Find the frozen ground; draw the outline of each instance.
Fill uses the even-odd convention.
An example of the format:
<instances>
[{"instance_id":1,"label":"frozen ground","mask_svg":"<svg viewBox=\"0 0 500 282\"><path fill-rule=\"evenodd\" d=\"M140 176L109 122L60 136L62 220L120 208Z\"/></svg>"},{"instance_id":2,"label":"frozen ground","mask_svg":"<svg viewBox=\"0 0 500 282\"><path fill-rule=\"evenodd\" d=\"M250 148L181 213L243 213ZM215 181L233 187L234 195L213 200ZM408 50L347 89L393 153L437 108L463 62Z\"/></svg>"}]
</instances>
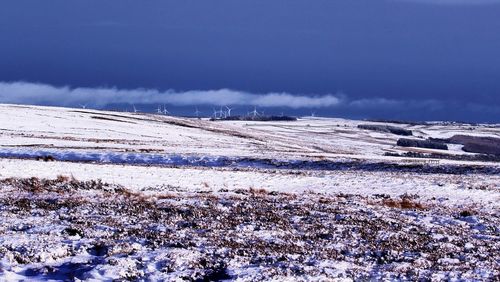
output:
<instances>
[{"instance_id":1,"label":"frozen ground","mask_svg":"<svg viewBox=\"0 0 500 282\"><path fill-rule=\"evenodd\" d=\"M385 151L399 153L420 149L395 147L398 136L357 129L361 122L341 119L309 118L293 122L223 122L152 115L43 107L0 105L0 280L123 279L162 280L289 280L374 279L497 280L500 274L499 205L500 199L500 165L496 163L417 159L384 156ZM397 125L412 130L418 136L438 138L461 134L499 137L499 127L488 125ZM467 154L455 145L447 154Z\"/></svg>"},{"instance_id":2,"label":"frozen ground","mask_svg":"<svg viewBox=\"0 0 500 282\"><path fill-rule=\"evenodd\" d=\"M132 193L122 187L98 182L80 182L70 178L61 177L50 181L35 179L8 179L1 182L0 247L3 257L1 264L2 276L7 279L45 280L50 279L142 279L150 281L181 280L208 281L234 279L245 281L266 280L310 280L323 281L336 278L369 279L462 279L493 280L499 277L500 244L498 227L500 223L497 211L491 214L477 207L452 208L423 200L417 195L406 194L396 197L383 194L368 197L354 194L280 193L260 189L232 190L222 189L212 192L191 191L159 192L152 194Z\"/></svg>"},{"instance_id":3,"label":"frozen ground","mask_svg":"<svg viewBox=\"0 0 500 282\"><path fill-rule=\"evenodd\" d=\"M345 158L367 160L400 161L400 158L383 157L384 152L402 153L414 149L395 146L397 139L401 136L358 129L356 125L367 122L341 119L323 118L305 118L295 122L267 122L235 121L213 122L203 119L193 119L156 115L60 108L7 105L0 105L0 148L19 148L54 149L116 152L158 153L172 155L241 157L297 160L302 159L314 159ZM449 137L456 134L467 134L500 137L500 126L475 126L472 131L469 125L440 125L403 125L398 126L413 130L416 136L440 138ZM440 153L458 154L469 154L456 149Z\"/></svg>"}]
</instances>

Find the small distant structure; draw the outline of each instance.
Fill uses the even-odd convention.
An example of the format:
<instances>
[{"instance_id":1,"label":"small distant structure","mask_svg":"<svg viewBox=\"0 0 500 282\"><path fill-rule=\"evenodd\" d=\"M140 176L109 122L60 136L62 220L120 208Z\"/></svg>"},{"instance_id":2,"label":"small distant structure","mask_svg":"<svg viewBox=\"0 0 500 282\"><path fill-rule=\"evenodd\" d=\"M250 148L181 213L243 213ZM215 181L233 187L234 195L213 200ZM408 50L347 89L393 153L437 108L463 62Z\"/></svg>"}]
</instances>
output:
<instances>
[{"instance_id":1,"label":"small distant structure","mask_svg":"<svg viewBox=\"0 0 500 282\"><path fill-rule=\"evenodd\" d=\"M134 113L138 113L139 112L135 105L131 105L133 106L133 111Z\"/></svg>"},{"instance_id":2,"label":"small distant structure","mask_svg":"<svg viewBox=\"0 0 500 282\"><path fill-rule=\"evenodd\" d=\"M246 115L232 115L231 111L235 109L226 106L226 112L221 107L220 111L213 108L213 116L209 119L212 121L271 121L296 121L297 119L296 117L283 115L285 114L281 112L281 115L264 115L264 111L260 112L258 111L256 105L252 111L246 113Z\"/></svg>"},{"instance_id":3,"label":"small distant structure","mask_svg":"<svg viewBox=\"0 0 500 282\"><path fill-rule=\"evenodd\" d=\"M230 117L231 117L231 111L235 108L231 108L227 106L226 105L227 112L227 116Z\"/></svg>"},{"instance_id":4,"label":"small distant structure","mask_svg":"<svg viewBox=\"0 0 500 282\"><path fill-rule=\"evenodd\" d=\"M197 108L196 106L195 111L194 113L197 118L199 118L199 114L202 113L198 110L198 106Z\"/></svg>"},{"instance_id":5,"label":"small distant structure","mask_svg":"<svg viewBox=\"0 0 500 282\"><path fill-rule=\"evenodd\" d=\"M219 113L214 107L213 110L213 118L216 119L218 118L218 113Z\"/></svg>"},{"instance_id":6,"label":"small distant structure","mask_svg":"<svg viewBox=\"0 0 500 282\"><path fill-rule=\"evenodd\" d=\"M225 119L227 116L227 112L225 111L223 111L223 106L220 106L220 112L219 110L220 116L220 118L224 117Z\"/></svg>"},{"instance_id":7,"label":"small distant structure","mask_svg":"<svg viewBox=\"0 0 500 282\"><path fill-rule=\"evenodd\" d=\"M249 112L248 115L252 115L254 118L260 115L258 111L257 110L256 106L255 106L253 111Z\"/></svg>"},{"instance_id":8,"label":"small distant structure","mask_svg":"<svg viewBox=\"0 0 500 282\"><path fill-rule=\"evenodd\" d=\"M225 111L223 109L223 105L222 107L221 105L220 110L215 110L217 109L213 108L213 117L214 119L221 118L219 119L224 119L228 118L231 114L230 113L232 109L227 107L225 107L229 110Z\"/></svg>"},{"instance_id":9,"label":"small distant structure","mask_svg":"<svg viewBox=\"0 0 500 282\"><path fill-rule=\"evenodd\" d=\"M170 115L170 113L167 109L165 105L163 105L163 114L166 115Z\"/></svg>"},{"instance_id":10,"label":"small distant structure","mask_svg":"<svg viewBox=\"0 0 500 282\"><path fill-rule=\"evenodd\" d=\"M86 109L87 108L87 104L80 104L80 106L82 109Z\"/></svg>"}]
</instances>

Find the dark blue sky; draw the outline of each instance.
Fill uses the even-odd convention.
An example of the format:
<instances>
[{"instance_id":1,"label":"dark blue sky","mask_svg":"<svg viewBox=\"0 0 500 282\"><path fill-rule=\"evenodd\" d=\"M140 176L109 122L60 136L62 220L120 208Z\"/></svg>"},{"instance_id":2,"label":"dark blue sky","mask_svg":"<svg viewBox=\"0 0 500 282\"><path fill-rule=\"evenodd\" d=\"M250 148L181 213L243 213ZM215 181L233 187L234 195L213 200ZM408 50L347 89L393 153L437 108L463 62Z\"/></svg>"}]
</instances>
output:
<instances>
[{"instance_id":1,"label":"dark blue sky","mask_svg":"<svg viewBox=\"0 0 500 282\"><path fill-rule=\"evenodd\" d=\"M319 114L355 117L377 117L428 120L445 119L500 122L500 1L472 5L472 0L410 0L248 1L72 1L62 0L42 1L4 0L0 5L0 82L22 81L74 87L116 87L122 89L140 88L183 91L229 88L254 93L283 92L294 94L326 95L342 92L349 102L340 106L317 109Z\"/></svg>"}]
</instances>

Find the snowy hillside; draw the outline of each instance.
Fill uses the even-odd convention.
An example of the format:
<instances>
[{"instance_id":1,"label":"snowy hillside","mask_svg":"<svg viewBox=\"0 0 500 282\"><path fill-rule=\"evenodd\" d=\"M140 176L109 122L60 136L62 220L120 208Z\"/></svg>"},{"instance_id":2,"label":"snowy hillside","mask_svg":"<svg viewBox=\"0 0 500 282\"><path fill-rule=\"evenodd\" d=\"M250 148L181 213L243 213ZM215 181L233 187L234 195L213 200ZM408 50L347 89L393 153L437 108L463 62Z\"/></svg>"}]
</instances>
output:
<instances>
[{"instance_id":1,"label":"snowy hillside","mask_svg":"<svg viewBox=\"0 0 500 282\"><path fill-rule=\"evenodd\" d=\"M204 280L277 281L349 279L464 279L493 280L500 275L498 264L500 257L500 162L478 159L478 154L463 151L460 144L447 144L448 150L396 146L400 135L357 128L361 124L389 125L411 131L413 139L447 138L457 135L500 137L500 126L432 123L424 125L379 123L329 118L302 118L297 121L214 121L161 115L33 106L0 105L0 280L96 279L101 280L124 279L161 281L179 279Z\"/></svg>"},{"instance_id":2,"label":"snowy hillside","mask_svg":"<svg viewBox=\"0 0 500 282\"><path fill-rule=\"evenodd\" d=\"M343 157L362 159L388 159L381 156L386 152L407 152L409 148L396 147L397 135L358 129L357 125L367 122L341 119L323 118L304 118L297 121L270 122L230 121L212 122L205 119L201 120L149 114L99 111L84 109L76 109L11 105L0 105L0 143L2 147L33 148L97 151L102 150L118 152L141 152L177 155L226 156L285 159L318 159ZM400 125L414 131L416 136L441 138L459 134L500 137L500 127L486 126L477 126L471 133L470 126L462 125ZM450 150L450 154L467 154L456 150Z\"/></svg>"}]
</instances>

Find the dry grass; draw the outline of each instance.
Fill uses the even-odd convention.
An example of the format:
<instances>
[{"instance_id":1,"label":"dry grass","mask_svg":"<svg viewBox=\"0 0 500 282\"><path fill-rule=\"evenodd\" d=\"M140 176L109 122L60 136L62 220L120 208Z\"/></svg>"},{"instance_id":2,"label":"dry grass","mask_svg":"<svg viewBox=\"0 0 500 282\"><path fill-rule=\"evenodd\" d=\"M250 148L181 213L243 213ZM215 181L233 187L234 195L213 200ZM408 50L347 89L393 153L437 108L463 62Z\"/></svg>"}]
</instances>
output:
<instances>
[{"instance_id":1,"label":"dry grass","mask_svg":"<svg viewBox=\"0 0 500 282\"><path fill-rule=\"evenodd\" d=\"M314 264L306 265L307 260L356 261L364 265L390 266L399 264L405 253L417 254L426 253L425 257L405 257L405 263L418 270L421 259L425 259L431 268L436 270L473 271L475 264L441 265L438 260L443 257L442 242L432 237L432 233L446 234L458 239L452 243L462 250L466 242L471 242L475 245L491 244L472 233L467 225L436 225L431 227L416 223L414 216L406 214L399 209L413 209L420 213L455 220L457 215L470 216L470 209L450 210L420 203L417 196L407 195L392 199L387 195L362 197L358 195L344 194L328 196L310 193L288 194L256 188L214 193L181 192L158 194L151 196L122 189L100 189L99 182L78 182L67 176L60 176L56 180L32 179L10 179L13 189L6 189L0 201L2 216L18 218L20 222L32 216L34 211L40 214L59 214L55 222L65 228L60 234L53 233L54 239L63 242L70 236L80 235L88 243L90 253L99 253L108 257L128 255L135 250L126 242L143 242L145 249L157 251L179 249L197 252L200 245L204 251L200 258L207 260L199 265L191 265L189 269L205 278L210 277L211 263L241 260L247 265L257 265L272 275L278 274L297 275L322 273L322 267ZM29 244L27 252L20 252L16 249L7 249L23 264L40 261L36 253L43 248L43 242L35 242L40 244ZM494 249L480 252L475 249L465 252L455 252L449 256L461 256L473 262L483 255L488 258L483 267L492 268L495 262ZM484 225L489 227L479 231L488 237L493 235L499 220L495 217L483 217ZM39 232L46 229L34 229L13 225L7 227L15 231L11 236L25 236L26 232ZM368 280L370 273L360 272L349 272L354 279ZM161 262L174 272L179 267L175 262L161 258ZM418 280L414 272L399 272L400 277L409 280ZM114 232L102 233L103 225ZM30 187L38 189L39 193L29 193ZM67 189L65 194L53 193L61 189ZM272 235L272 240L267 240L263 235ZM47 226L53 223L51 218L47 218ZM425 271L420 278L429 278ZM225 274L225 265L220 268ZM86 192L93 187L92 193ZM217 256L210 255L219 251Z\"/></svg>"},{"instance_id":2,"label":"dry grass","mask_svg":"<svg viewBox=\"0 0 500 282\"><path fill-rule=\"evenodd\" d=\"M269 194L269 192L265 189L261 188L257 188L251 187L250 186L249 191L252 196L265 196Z\"/></svg>"},{"instance_id":3,"label":"dry grass","mask_svg":"<svg viewBox=\"0 0 500 282\"><path fill-rule=\"evenodd\" d=\"M384 199L382 202L383 205L391 208L406 209L419 210L423 210L427 209L427 207L421 203L410 199L408 198L402 198L400 199Z\"/></svg>"}]
</instances>

